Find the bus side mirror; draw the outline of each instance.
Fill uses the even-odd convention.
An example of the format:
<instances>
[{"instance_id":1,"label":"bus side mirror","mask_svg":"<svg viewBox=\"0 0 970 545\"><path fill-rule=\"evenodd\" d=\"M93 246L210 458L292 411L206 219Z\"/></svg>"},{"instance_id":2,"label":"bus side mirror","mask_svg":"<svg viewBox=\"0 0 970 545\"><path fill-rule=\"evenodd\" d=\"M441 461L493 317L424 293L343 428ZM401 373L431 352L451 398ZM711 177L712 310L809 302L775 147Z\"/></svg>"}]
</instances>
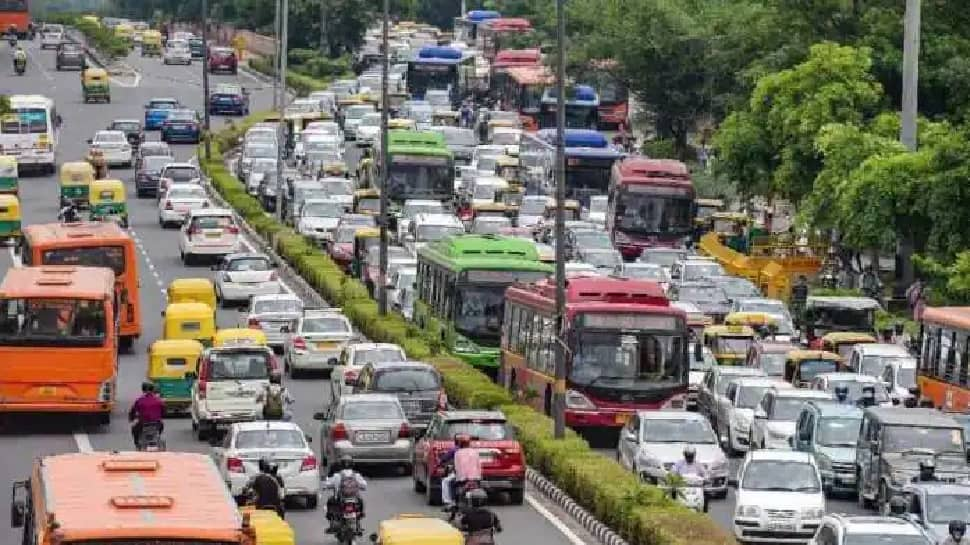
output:
<instances>
[{"instance_id":1,"label":"bus side mirror","mask_svg":"<svg viewBox=\"0 0 970 545\"><path fill-rule=\"evenodd\" d=\"M694 357L695 361L703 361L703 348L701 342L696 342L694 345Z\"/></svg>"},{"instance_id":2,"label":"bus side mirror","mask_svg":"<svg viewBox=\"0 0 970 545\"><path fill-rule=\"evenodd\" d=\"M26 506L24 500L15 500L11 502L10 511L10 524L12 528L21 528L24 526L26 511Z\"/></svg>"}]
</instances>

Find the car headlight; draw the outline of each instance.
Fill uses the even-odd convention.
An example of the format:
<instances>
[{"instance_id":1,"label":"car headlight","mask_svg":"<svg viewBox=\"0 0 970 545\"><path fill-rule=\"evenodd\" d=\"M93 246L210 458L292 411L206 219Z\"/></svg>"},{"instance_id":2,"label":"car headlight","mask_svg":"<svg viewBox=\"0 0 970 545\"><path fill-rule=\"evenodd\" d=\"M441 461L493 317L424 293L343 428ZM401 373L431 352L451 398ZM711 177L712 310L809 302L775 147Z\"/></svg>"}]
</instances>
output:
<instances>
[{"instance_id":1,"label":"car headlight","mask_svg":"<svg viewBox=\"0 0 970 545\"><path fill-rule=\"evenodd\" d=\"M811 508L806 508L802 509L801 515L803 519L818 519L822 518L825 514L824 508L813 507Z\"/></svg>"},{"instance_id":2,"label":"car headlight","mask_svg":"<svg viewBox=\"0 0 970 545\"><path fill-rule=\"evenodd\" d=\"M566 408L570 409L593 410L597 408L586 396L579 392L574 390L568 390L565 398L566 404Z\"/></svg>"},{"instance_id":3,"label":"car headlight","mask_svg":"<svg viewBox=\"0 0 970 545\"><path fill-rule=\"evenodd\" d=\"M736 516L740 517L753 518L759 518L761 514L761 508L757 506L751 505L739 505L736 509Z\"/></svg>"},{"instance_id":4,"label":"car headlight","mask_svg":"<svg viewBox=\"0 0 970 545\"><path fill-rule=\"evenodd\" d=\"M820 471L831 471L832 469L831 461L829 457L823 454L819 454L816 459L818 466Z\"/></svg>"},{"instance_id":5,"label":"car headlight","mask_svg":"<svg viewBox=\"0 0 970 545\"><path fill-rule=\"evenodd\" d=\"M658 469L662 468L662 464L659 459L653 457L647 453L641 451L637 455L637 465L641 468L651 468Z\"/></svg>"}]
</instances>

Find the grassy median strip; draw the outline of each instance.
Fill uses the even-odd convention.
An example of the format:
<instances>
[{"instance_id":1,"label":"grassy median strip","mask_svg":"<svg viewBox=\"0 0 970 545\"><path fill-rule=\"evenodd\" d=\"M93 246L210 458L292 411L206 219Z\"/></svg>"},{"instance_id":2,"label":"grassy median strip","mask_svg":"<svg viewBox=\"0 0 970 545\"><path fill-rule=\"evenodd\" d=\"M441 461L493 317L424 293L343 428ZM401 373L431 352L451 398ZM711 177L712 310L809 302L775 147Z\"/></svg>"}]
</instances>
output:
<instances>
[{"instance_id":1,"label":"grassy median strip","mask_svg":"<svg viewBox=\"0 0 970 545\"><path fill-rule=\"evenodd\" d=\"M641 484L638 478L615 462L592 451L586 442L571 430L563 440L554 440L552 420L527 406L517 403L505 389L495 384L485 375L442 349L441 344L397 313L381 316L363 284L345 274L328 255L306 238L266 213L258 201L246 193L244 185L226 169L221 151L235 146L248 127L271 114L255 114L212 135L212 157L208 162L200 152L200 165L209 177L212 185L248 224L273 246L274 250L332 305L341 308L359 330L374 342L390 342L400 344L411 358L430 362L441 372L449 397L456 405L467 408L501 409L515 428L530 465L542 473L587 510L634 545L718 545L734 543L733 537L724 532L710 517L684 509L655 487Z\"/></svg>"}]
</instances>

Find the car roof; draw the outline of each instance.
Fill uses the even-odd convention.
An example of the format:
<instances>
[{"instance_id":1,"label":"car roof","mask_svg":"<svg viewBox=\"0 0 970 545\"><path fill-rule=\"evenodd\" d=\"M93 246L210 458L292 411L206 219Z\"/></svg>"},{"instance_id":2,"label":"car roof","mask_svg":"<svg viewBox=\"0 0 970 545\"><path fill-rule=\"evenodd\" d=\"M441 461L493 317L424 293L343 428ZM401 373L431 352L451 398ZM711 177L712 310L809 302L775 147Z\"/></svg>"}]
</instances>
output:
<instances>
[{"instance_id":1,"label":"car roof","mask_svg":"<svg viewBox=\"0 0 970 545\"><path fill-rule=\"evenodd\" d=\"M499 420L506 421L506 417L503 412L499 411L477 410L451 410L440 412L441 418L446 421L457 420Z\"/></svg>"},{"instance_id":2,"label":"car roof","mask_svg":"<svg viewBox=\"0 0 970 545\"><path fill-rule=\"evenodd\" d=\"M961 424L952 417L935 409L925 408L881 407L871 407L866 409L866 415L871 418L876 419L884 425L890 425L913 426L935 428L962 428Z\"/></svg>"},{"instance_id":3,"label":"car roof","mask_svg":"<svg viewBox=\"0 0 970 545\"><path fill-rule=\"evenodd\" d=\"M269 259L267 255L261 253L255 252L240 252L226 255L224 259L227 261L237 259L252 259L254 258ZM193 187L198 187L197 184L183 184L185 185L189 185Z\"/></svg>"},{"instance_id":4,"label":"car roof","mask_svg":"<svg viewBox=\"0 0 970 545\"><path fill-rule=\"evenodd\" d=\"M682 420L703 421L707 419L699 413L690 411L668 410L659 411L657 410L638 410L637 414L639 418L653 420Z\"/></svg>"},{"instance_id":5,"label":"car roof","mask_svg":"<svg viewBox=\"0 0 970 545\"><path fill-rule=\"evenodd\" d=\"M849 372L834 372L830 373L821 373L815 376L818 378L825 378L831 381L847 381L872 383L881 382L878 378L868 375Z\"/></svg>"},{"instance_id":6,"label":"car roof","mask_svg":"<svg viewBox=\"0 0 970 545\"><path fill-rule=\"evenodd\" d=\"M922 530L912 522L898 517L863 515L849 515L839 514L830 516L839 519L846 534L876 534L909 535L919 536L924 535Z\"/></svg>"},{"instance_id":7,"label":"car roof","mask_svg":"<svg viewBox=\"0 0 970 545\"><path fill-rule=\"evenodd\" d=\"M460 221L455 215L444 213L420 213L415 216L413 221L416 223L421 223L433 225L451 226L456 224L461 225Z\"/></svg>"},{"instance_id":8,"label":"car roof","mask_svg":"<svg viewBox=\"0 0 970 545\"><path fill-rule=\"evenodd\" d=\"M928 495L970 495L970 484L962 483L934 482L918 482L909 484L909 488L923 491Z\"/></svg>"},{"instance_id":9,"label":"car roof","mask_svg":"<svg viewBox=\"0 0 970 545\"><path fill-rule=\"evenodd\" d=\"M302 431L296 423L284 421L272 421L265 420L261 421L243 422L233 424L233 428L237 431L249 431L272 430L289 430Z\"/></svg>"},{"instance_id":10,"label":"car roof","mask_svg":"<svg viewBox=\"0 0 970 545\"><path fill-rule=\"evenodd\" d=\"M753 451L749 451L747 455L748 460L767 460L790 461L803 462L810 463L813 459L812 454L805 452L774 449L758 449Z\"/></svg>"},{"instance_id":11,"label":"car roof","mask_svg":"<svg viewBox=\"0 0 970 545\"><path fill-rule=\"evenodd\" d=\"M378 401L399 403L399 399L396 395L381 393L361 393L357 394L352 394L341 396L340 401L342 404L358 402L371 402Z\"/></svg>"},{"instance_id":12,"label":"car roof","mask_svg":"<svg viewBox=\"0 0 970 545\"><path fill-rule=\"evenodd\" d=\"M418 361L404 361L402 362L375 362L368 364L373 366L376 370L399 369L409 368L416 369L425 369L436 370L433 366L427 363Z\"/></svg>"},{"instance_id":13,"label":"car roof","mask_svg":"<svg viewBox=\"0 0 970 545\"><path fill-rule=\"evenodd\" d=\"M403 350L399 345L392 343L359 342L351 344L346 348L356 351L373 350L378 350L395 349L403 352Z\"/></svg>"},{"instance_id":14,"label":"car roof","mask_svg":"<svg viewBox=\"0 0 970 545\"><path fill-rule=\"evenodd\" d=\"M863 410L853 405L838 403L819 402L822 400L808 400L805 405L813 407L820 413L820 417L825 418L841 417L862 418Z\"/></svg>"},{"instance_id":15,"label":"car roof","mask_svg":"<svg viewBox=\"0 0 970 545\"><path fill-rule=\"evenodd\" d=\"M296 300L302 302L300 298L293 294L289 293L279 293L277 294L266 294L254 295L252 298L253 301L282 300Z\"/></svg>"},{"instance_id":16,"label":"car roof","mask_svg":"<svg viewBox=\"0 0 970 545\"><path fill-rule=\"evenodd\" d=\"M784 381L776 377L756 376L744 376L733 379L733 382L737 382L739 387L752 386L761 386L778 387L779 389L788 388L794 388L791 384Z\"/></svg>"},{"instance_id":17,"label":"car roof","mask_svg":"<svg viewBox=\"0 0 970 545\"><path fill-rule=\"evenodd\" d=\"M328 308L322 309L319 308L315 309L304 309L303 314L303 318L312 317L327 317L342 318L349 322L349 321L339 308Z\"/></svg>"},{"instance_id":18,"label":"car roof","mask_svg":"<svg viewBox=\"0 0 970 545\"><path fill-rule=\"evenodd\" d=\"M753 367L729 366L720 366L712 368L717 370L718 374L723 377L735 377L742 378L746 377L757 378L767 378L762 369Z\"/></svg>"},{"instance_id":19,"label":"car roof","mask_svg":"<svg viewBox=\"0 0 970 545\"><path fill-rule=\"evenodd\" d=\"M819 390L812 390L800 388L794 388L790 387L779 387L775 393L776 397L783 398L822 399L820 400L832 399L832 394Z\"/></svg>"},{"instance_id":20,"label":"car roof","mask_svg":"<svg viewBox=\"0 0 970 545\"><path fill-rule=\"evenodd\" d=\"M113 118L112 123L141 123L141 120L132 118L117 118L119 119L114 119Z\"/></svg>"},{"instance_id":21,"label":"car roof","mask_svg":"<svg viewBox=\"0 0 970 545\"><path fill-rule=\"evenodd\" d=\"M104 129L98 130L95 134L95 138L102 135L109 135L125 137L125 133L123 131L110 129Z\"/></svg>"},{"instance_id":22,"label":"car roof","mask_svg":"<svg viewBox=\"0 0 970 545\"><path fill-rule=\"evenodd\" d=\"M895 356L913 358L913 356L903 347L895 344L881 343L863 343L855 345L855 350L859 351L864 356Z\"/></svg>"},{"instance_id":23,"label":"car roof","mask_svg":"<svg viewBox=\"0 0 970 545\"><path fill-rule=\"evenodd\" d=\"M218 216L233 216L233 211L229 209L225 208L204 208L202 209L190 209L189 214L193 217Z\"/></svg>"},{"instance_id":24,"label":"car roof","mask_svg":"<svg viewBox=\"0 0 970 545\"><path fill-rule=\"evenodd\" d=\"M167 168L171 167L172 168L190 168L198 170L197 165L187 162L171 162L165 167Z\"/></svg>"}]
</instances>

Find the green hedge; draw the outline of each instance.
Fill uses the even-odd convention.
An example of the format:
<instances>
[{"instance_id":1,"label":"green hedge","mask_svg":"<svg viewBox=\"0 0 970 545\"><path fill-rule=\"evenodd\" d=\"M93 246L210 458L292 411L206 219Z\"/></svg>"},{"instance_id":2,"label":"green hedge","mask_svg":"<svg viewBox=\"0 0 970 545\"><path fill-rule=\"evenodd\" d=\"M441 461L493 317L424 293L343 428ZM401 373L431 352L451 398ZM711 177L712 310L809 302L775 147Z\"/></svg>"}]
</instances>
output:
<instances>
[{"instance_id":1,"label":"green hedge","mask_svg":"<svg viewBox=\"0 0 970 545\"><path fill-rule=\"evenodd\" d=\"M564 440L554 440L552 419L515 401L505 389L494 383L484 374L449 354L440 352L438 344L396 312L381 318L374 300L370 299L363 285L348 276L322 251L291 229L278 223L264 212L257 201L246 193L242 184L227 171L219 151L236 142L247 127L267 114L256 114L212 137L213 149L212 160L200 162L215 188L248 223L273 245L275 250L315 289L332 305L339 306L353 323L373 341L399 343L411 358L430 362L441 372L449 399L456 405L468 408L501 409L515 428L530 465L548 477L575 500L634 545L726 545L736 542L709 517L686 510L672 502L657 488L640 483L639 479L612 460L593 452L585 441L570 430Z\"/></svg>"},{"instance_id":2,"label":"green hedge","mask_svg":"<svg viewBox=\"0 0 970 545\"><path fill-rule=\"evenodd\" d=\"M93 22L81 19L80 15L72 13L54 14L47 17L46 22L72 26L85 35L89 46L95 49L108 58L113 59L126 57L131 50L131 45L126 41L115 36L113 32Z\"/></svg>"},{"instance_id":3,"label":"green hedge","mask_svg":"<svg viewBox=\"0 0 970 545\"><path fill-rule=\"evenodd\" d=\"M287 72L287 86L291 88L296 92L298 96L306 96L310 93L315 91L324 90L329 86L330 78L316 78L288 69ZM250 56L248 62L249 67L258 72L271 76L276 75L271 59L254 56Z\"/></svg>"}]
</instances>

